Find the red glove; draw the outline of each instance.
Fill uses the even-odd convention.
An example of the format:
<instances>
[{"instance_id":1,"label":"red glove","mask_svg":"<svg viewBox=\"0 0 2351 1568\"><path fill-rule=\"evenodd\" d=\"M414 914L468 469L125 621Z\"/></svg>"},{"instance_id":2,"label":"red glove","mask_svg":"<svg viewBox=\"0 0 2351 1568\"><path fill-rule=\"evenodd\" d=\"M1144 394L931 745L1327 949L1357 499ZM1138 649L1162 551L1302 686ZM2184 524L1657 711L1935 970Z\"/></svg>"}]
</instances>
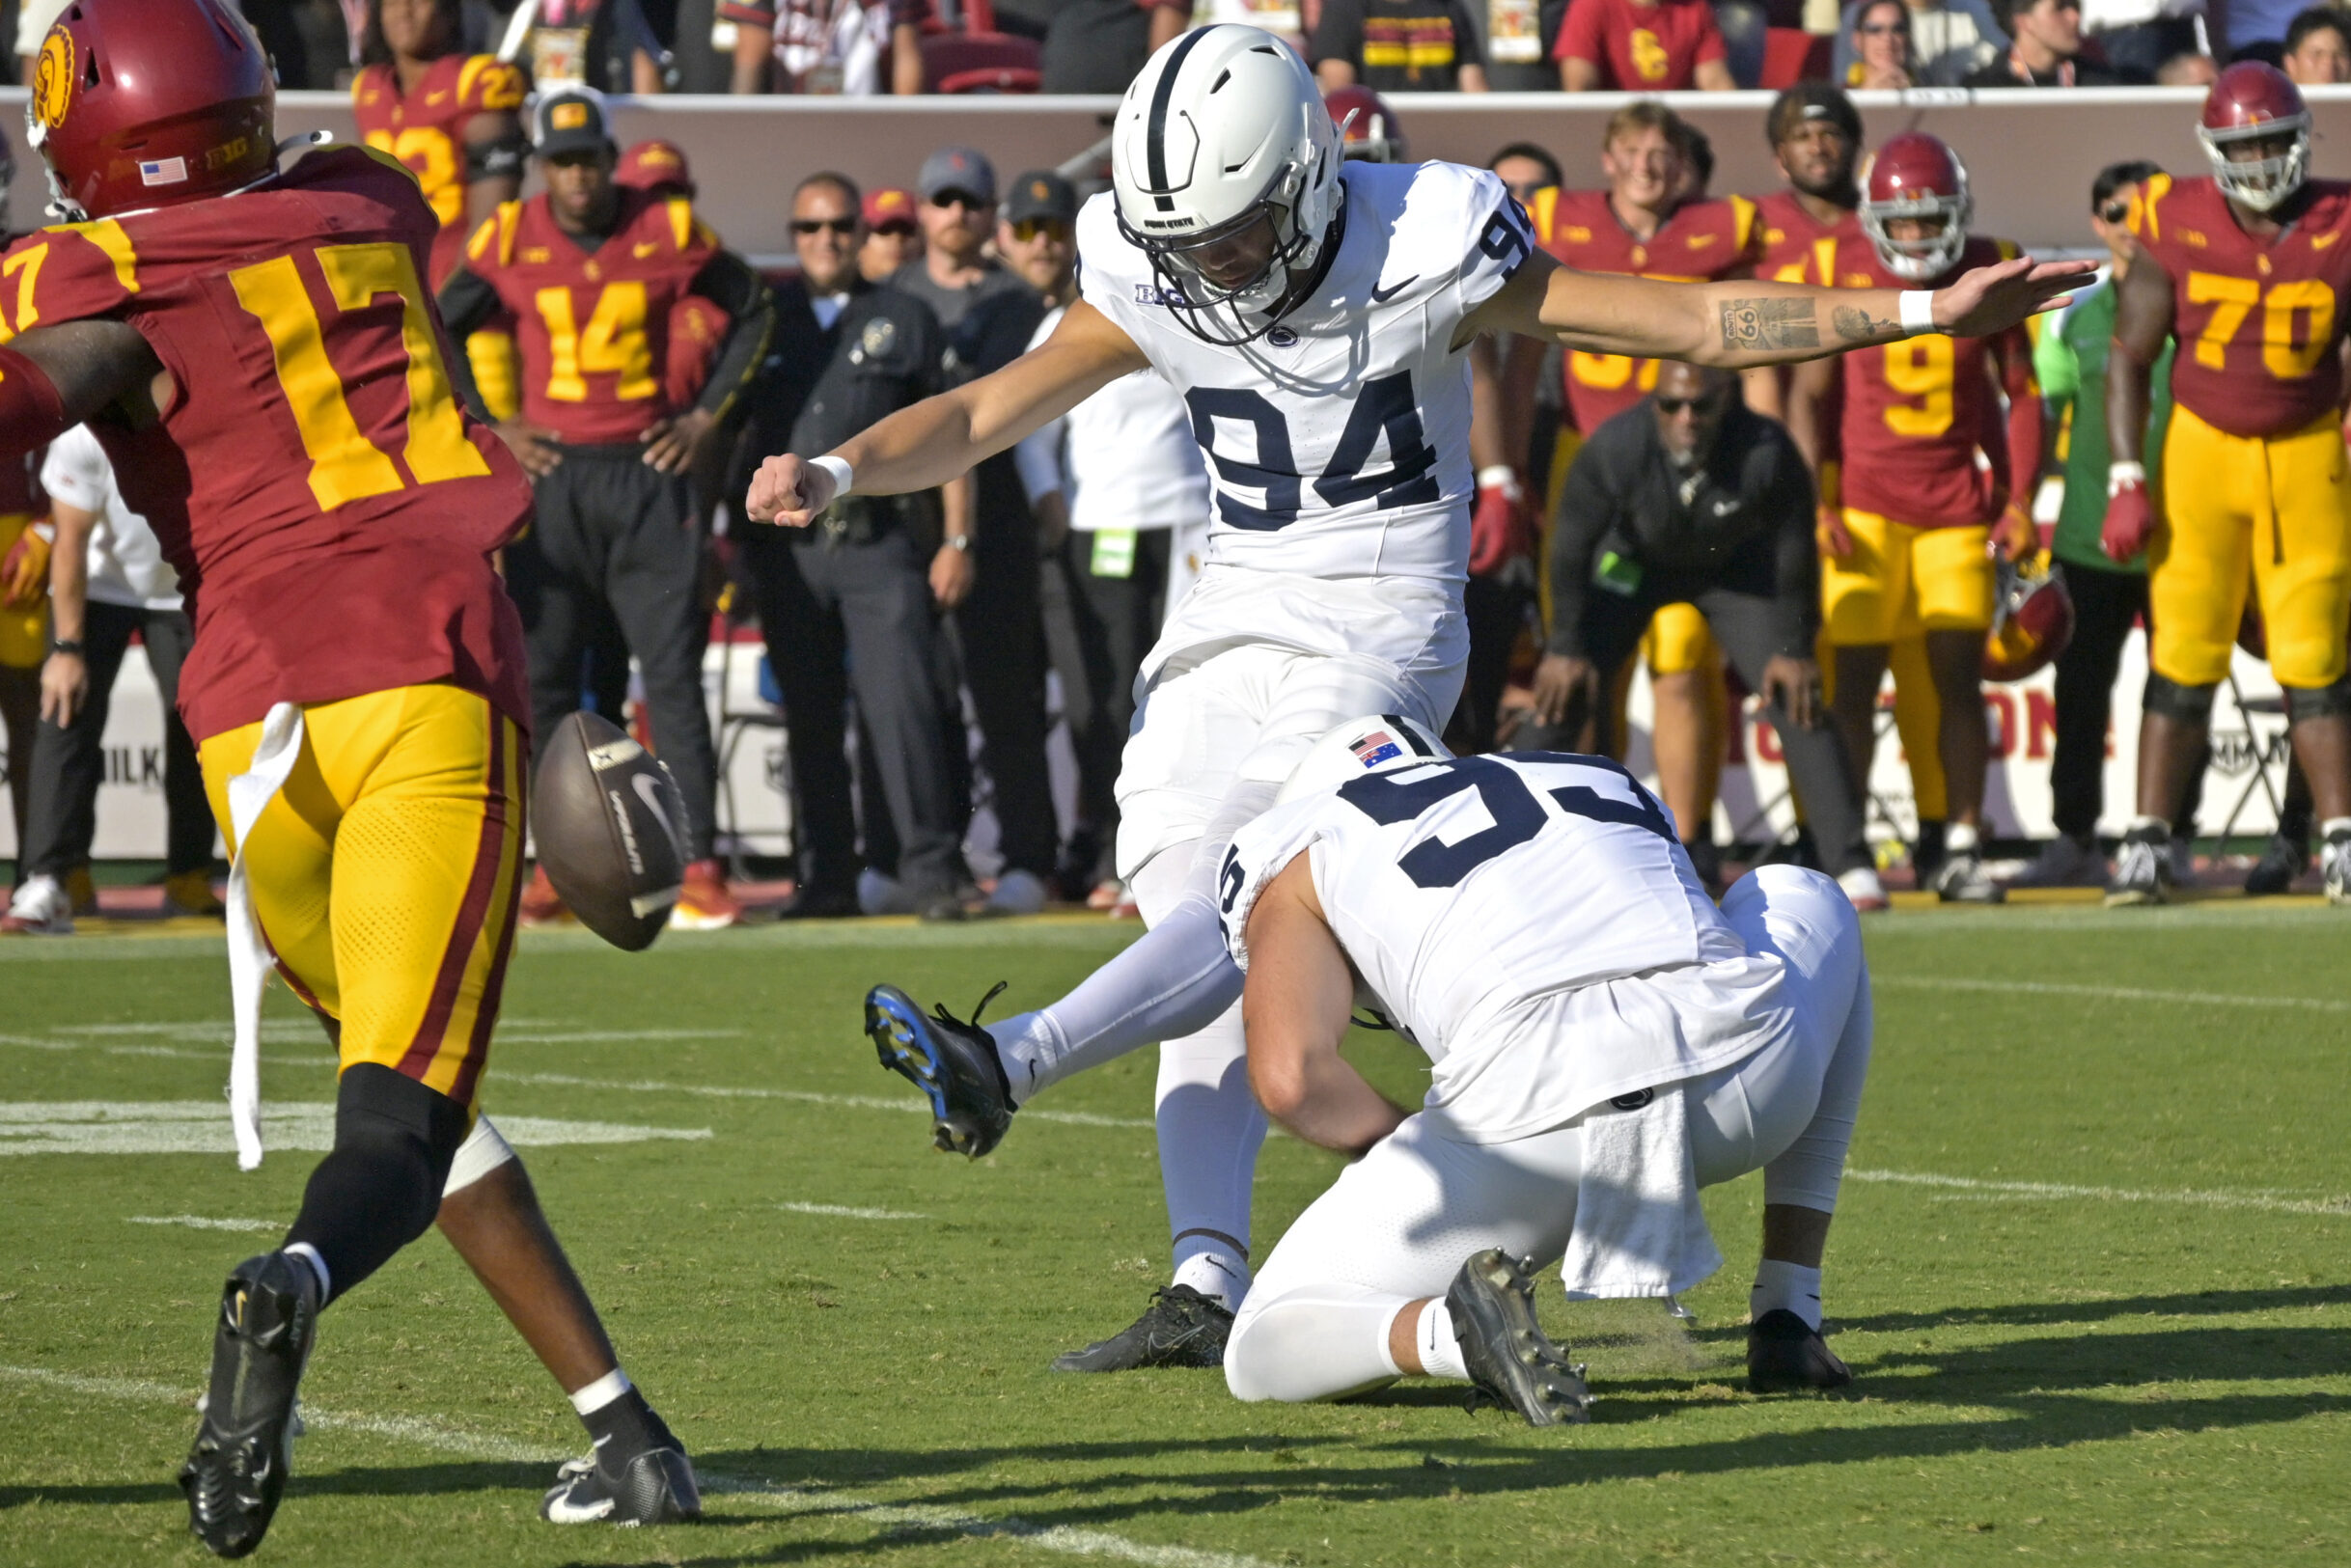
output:
<instances>
[{"instance_id":1,"label":"red glove","mask_svg":"<svg viewBox=\"0 0 2351 1568\"><path fill-rule=\"evenodd\" d=\"M2154 516L2141 465L2116 463L2111 473L2109 502L2102 529L2101 542L2104 552L2116 563L2126 563L2145 550L2154 527Z\"/></svg>"},{"instance_id":2,"label":"red glove","mask_svg":"<svg viewBox=\"0 0 2351 1568\"><path fill-rule=\"evenodd\" d=\"M1480 483L1473 518L1469 569L1473 575L1485 576L1501 570L1514 557L1531 554L1528 537L1527 513L1523 489L1515 475L1506 473L1492 483ZM1490 468L1480 475L1481 480L1495 473Z\"/></svg>"}]
</instances>

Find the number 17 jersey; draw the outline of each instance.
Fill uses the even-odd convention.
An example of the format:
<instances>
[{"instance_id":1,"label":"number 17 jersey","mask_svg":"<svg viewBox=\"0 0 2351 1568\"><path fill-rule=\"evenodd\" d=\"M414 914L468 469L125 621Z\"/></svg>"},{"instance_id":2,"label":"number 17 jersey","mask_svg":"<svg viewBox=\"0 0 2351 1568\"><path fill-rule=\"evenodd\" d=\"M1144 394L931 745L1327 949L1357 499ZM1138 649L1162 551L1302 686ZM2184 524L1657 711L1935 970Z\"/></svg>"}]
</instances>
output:
<instances>
[{"instance_id":1,"label":"number 17 jersey","mask_svg":"<svg viewBox=\"0 0 2351 1568\"><path fill-rule=\"evenodd\" d=\"M525 728L530 714L518 618L490 559L531 515L528 482L503 445L456 405L446 371L449 347L425 282L437 223L409 174L381 153L342 148L310 153L287 172L240 194L37 231L14 243L0 263L0 304L7 334L79 319L119 319L140 330L175 384L162 422L137 429L110 416L91 420L130 509L147 516L192 604L196 640L180 679L179 705L197 741L262 718L275 702L314 703L439 680L478 692Z\"/></svg>"}]
</instances>

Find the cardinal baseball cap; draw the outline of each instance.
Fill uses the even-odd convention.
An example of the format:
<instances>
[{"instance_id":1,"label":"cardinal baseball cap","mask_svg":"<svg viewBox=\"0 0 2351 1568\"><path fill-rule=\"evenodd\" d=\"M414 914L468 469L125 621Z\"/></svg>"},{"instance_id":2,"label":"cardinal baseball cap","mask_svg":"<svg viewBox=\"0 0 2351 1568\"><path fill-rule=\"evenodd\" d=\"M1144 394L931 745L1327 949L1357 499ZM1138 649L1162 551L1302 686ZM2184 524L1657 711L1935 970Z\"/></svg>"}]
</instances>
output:
<instances>
[{"instance_id":1,"label":"cardinal baseball cap","mask_svg":"<svg viewBox=\"0 0 2351 1568\"><path fill-rule=\"evenodd\" d=\"M540 158L552 158L575 152L616 149L610 130L609 109L601 93L584 86L567 86L540 98L534 109L532 121L534 151Z\"/></svg>"},{"instance_id":2,"label":"cardinal baseball cap","mask_svg":"<svg viewBox=\"0 0 2351 1568\"><path fill-rule=\"evenodd\" d=\"M895 228L911 230L917 226L917 202L913 193L899 187L886 187L868 192L863 199L863 215L865 224L870 230L884 231Z\"/></svg>"},{"instance_id":3,"label":"cardinal baseball cap","mask_svg":"<svg viewBox=\"0 0 2351 1568\"><path fill-rule=\"evenodd\" d=\"M672 142L655 139L633 144L622 156L615 177L618 183L658 193L682 195L689 198L696 194L696 188L684 151Z\"/></svg>"},{"instance_id":4,"label":"cardinal baseball cap","mask_svg":"<svg viewBox=\"0 0 2351 1568\"><path fill-rule=\"evenodd\" d=\"M924 200L930 201L950 192L959 192L990 206L997 200L997 182L992 165L982 153L968 148L946 148L933 152L923 162L917 187Z\"/></svg>"},{"instance_id":5,"label":"cardinal baseball cap","mask_svg":"<svg viewBox=\"0 0 2351 1568\"><path fill-rule=\"evenodd\" d=\"M1022 174L1012 181L1004 205L1003 217L1014 225L1035 219L1054 219L1068 223L1075 220L1079 205L1074 185L1055 172L1050 170L1036 170Z\"/></svg>"}]
</instances>

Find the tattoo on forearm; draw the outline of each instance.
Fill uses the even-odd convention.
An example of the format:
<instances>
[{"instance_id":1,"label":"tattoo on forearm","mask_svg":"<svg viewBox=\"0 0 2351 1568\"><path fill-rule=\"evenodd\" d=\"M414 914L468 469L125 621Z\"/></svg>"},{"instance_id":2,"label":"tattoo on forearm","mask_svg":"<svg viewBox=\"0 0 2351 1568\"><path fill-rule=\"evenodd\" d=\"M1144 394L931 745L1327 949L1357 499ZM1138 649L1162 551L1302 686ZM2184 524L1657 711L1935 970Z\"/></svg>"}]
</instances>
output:
<instances>
[{"instance_id":1,"label":"tattoo on forearm","mask_svg":"<svg viewBox=\"0 0 2351 1568\"><path fill-rule=\"evenodd\" d=\"M1806 297L1762 296L1723 301L1720 307L1723 344L1728 350L1748 351L1819 347L1815 301Z\"/></svg>"},{"instance_id":2,"label":"tattoo on forearm","mask_svg":"<svg viewBox=\"0 0 2351 1568\"><path fill-rule=\"evenodd\" d=\"M1900 323L1893 318L1875 318L1864 309L1846 306L1835 307L1832 317L1833 325L1839 336L1847 342L1866 342L1891 334L1899 335L1901 331Z\"/></svg>"}]
</instances>

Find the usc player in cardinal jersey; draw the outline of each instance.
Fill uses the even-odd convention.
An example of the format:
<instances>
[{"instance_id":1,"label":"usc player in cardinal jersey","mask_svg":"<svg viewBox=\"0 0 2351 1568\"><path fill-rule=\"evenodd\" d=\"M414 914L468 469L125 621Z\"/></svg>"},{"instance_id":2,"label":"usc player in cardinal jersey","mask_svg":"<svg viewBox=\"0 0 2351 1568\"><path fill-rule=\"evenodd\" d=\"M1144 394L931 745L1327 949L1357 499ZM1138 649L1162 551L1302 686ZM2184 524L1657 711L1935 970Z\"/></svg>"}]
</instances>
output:
<instances>
[{"instance_id":1,"label":"usc player in cardinal jersey","mask_svg":"<svg viewBox=\"0 0 2351 1568\"><path fill-rule=\"evenodd\" d=\"M2019 559L2037 549L2037 535L2022 507L2011 503L2009 474L2037 472L2042 412L2032 377L2030 338L2021 326L1979 341L1928 334L1868 353L1800 366L1790 389L1789 428L1809 454L1820 453L1820 404L1842 371L1843 404L1838 428L1844 456L1840 508L1824 511L1823 616L1836 665L1836 708L1865 785L1888 648L1907 617L1923 625L1930 674L1939 698L1938 744L1950 810L1946 858L1932 881L1940 898L1953 901L1998 901L2004 894L1982 870L1978 827L1989 748L1979 697L1984 636L1993 619L1993 567L1988 550L1997 522L2002 549ZM1834 259L1839 282L1864 288L1928 281L2017 255L2015 247L1966 233L1972 207L1964 168L1939 138L1907 132L1882 147L1863 178L1859 218L1868 243L1839 240ZM2004 440L1996 390L2010 400Z\"/></svg>"},{"instance_id":2,"label":"usc player in cardinal jersey","mask_svg":"<svg viewBox=\"0 0 2351 1568\"><path fill-rule=\"evenodd\" d=\"M2199 131L2213 171L2209 177L2148 179L2128 218L2149 265L2134 265L2120 282L2106 406L2113 461L2102 548L2118 561L2147 549L2151 660L2140 737L2137 812L2118 854L2109 905L2162 903L2170 894L2168 822L2203 750L2214 689L2227 674L2250 577L2265 628L2270 662L2286 699L2293 751L2308 777L2325 842L2322 866L2328 900L2351 904L2351 682L2345 679L2345 626L2351 616L2351 487L2339 413L2344 396L2343 346L2351 271L2351 182L2306 179L2312 121L2295 85L2274 68L2250 61L2227 68L2208 92ZM2151 364L2174 336L2173 408L2160 458L2160 509L2151 497L2144 452Z\"/></svg>"},{"instance_id":3,"label":"usc player in cardinal jersey","mask_svg":"<svg viewBox=\"0 0 2351 1568\"><path fill-rule=\"evenodd\" d=\"M231 969L240 1026L231 1091L242 1163L261 1159L256 1019L268 961L323 1021L339 1054L335 1145L315 1169L285 1243L232 1272L217 1309L209 1398L181 1479L194 1530L215 1554L240 1556L260 1544L285 1488L296 1391L321 1307L344 1297L436 1220L569 1394L598 1444L597 1460L567 1465L543 1508L555 1520L682 1518L700 1507L686 1455L624 1376L512 1153L477 1107L509 959L520 876L529 709L518 621L491 560L530 518L530 493L514 458L451 397L448 344L424 283L437 224L410 173L373 150L326 149L278 171L273 89L259 40L223 0L76 0L43 41L32 98L31 138L48 162L59 203L82 219L27 234L9 250L0 351L0 454L24 453L85 422L107 450L126 503L147 516L193 605L196 631L178 697L232 854Z\"/></svg>"}]
</instances>

